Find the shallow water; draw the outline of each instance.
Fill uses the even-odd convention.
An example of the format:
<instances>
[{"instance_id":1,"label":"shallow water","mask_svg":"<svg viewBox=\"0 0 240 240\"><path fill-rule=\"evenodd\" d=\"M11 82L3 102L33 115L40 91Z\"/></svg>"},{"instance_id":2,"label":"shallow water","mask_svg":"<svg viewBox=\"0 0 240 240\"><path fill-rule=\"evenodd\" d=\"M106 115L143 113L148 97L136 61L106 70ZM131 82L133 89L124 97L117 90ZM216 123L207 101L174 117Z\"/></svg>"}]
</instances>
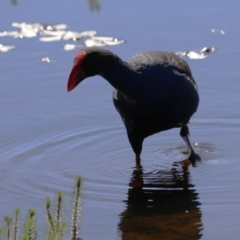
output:
<instances>
[{"instance_id":1,"label":"shallow water","mask_svg":"<svg viewBox=\"0 0 240 240\"><path fill-rule=\"evenodd\" d=\"M71 194L74 177L80 174L84 179L83 193L84 198L80 236L85 240L95 239L239 239L240 205L240 150L239 146L240 134L239 60L240 53L238 40L240 35L237 26L240 20L238 1L203 1L199 2L183 1L177 3L152 1L100 1L101 7L99 11L91 11L87 1L77 1L56 3L47 1L18 1L17 6L6 0L1 2L1 14L0 31L12 30L11 22L67 23L72 31L96 30L101 36L112 36L128 41L122 45L105 47L126 60L137 53L154 49L172 51L200 50L204 47L216 47L217 51L202 60L187 60L199 87L201 102L197 113L192 117L190 125L191 139L196 150L203 159L196 167L189 166L187 171L183 171L181 165L176 163L187 157L186 147L179 135L179 129L175 129L152 136L145 140L142 157L143 172L134 170L134 156L127 139L122 122L114 108L111 99L112 87L98 76L87 80L70 93L66 93L66 85L75 51L63 51L64 41L46 43L41 42L36 38L16 39L9 37L0 38L0 44L17 46L7 53L0 53L0 108L2 114L0 124L0 215L11 214L14 207L21 207L23 214L30 207L36 208L39 214L38 223L43 229L43 203L46 196L53 196L57 190L63 190L69 197ZM226 34L212 33L210 29L224 29ZM53 59L50 63L40 61L46 57Z\"/></svg>"}]
</instances>

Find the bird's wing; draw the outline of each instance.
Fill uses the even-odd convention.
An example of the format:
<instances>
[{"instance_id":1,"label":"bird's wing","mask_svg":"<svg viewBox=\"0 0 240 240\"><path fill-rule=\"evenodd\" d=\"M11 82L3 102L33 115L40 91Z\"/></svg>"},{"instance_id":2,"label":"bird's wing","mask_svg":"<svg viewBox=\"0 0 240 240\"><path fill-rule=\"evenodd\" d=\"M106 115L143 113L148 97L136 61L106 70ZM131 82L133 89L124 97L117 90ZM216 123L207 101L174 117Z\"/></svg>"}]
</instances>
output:
<instances>
[{"instance_id":1,"label":"bird's wing","mask_svg":"<svg viewBox=\"0 0 240 240\"><path fill-rule=\"evenodd\" d=\"M153 74L157 72L161 72L167 68L173 69L178 72L182 74L186 74L189 77L195 82L192 76L192 74L189 66L187 62L173 53L168 52L156 51L150 51L152 52L147 52L135 55L134 57L130 59L129 63L133 68L142 73L151 71Z\"/></svg>"}]
</instances>

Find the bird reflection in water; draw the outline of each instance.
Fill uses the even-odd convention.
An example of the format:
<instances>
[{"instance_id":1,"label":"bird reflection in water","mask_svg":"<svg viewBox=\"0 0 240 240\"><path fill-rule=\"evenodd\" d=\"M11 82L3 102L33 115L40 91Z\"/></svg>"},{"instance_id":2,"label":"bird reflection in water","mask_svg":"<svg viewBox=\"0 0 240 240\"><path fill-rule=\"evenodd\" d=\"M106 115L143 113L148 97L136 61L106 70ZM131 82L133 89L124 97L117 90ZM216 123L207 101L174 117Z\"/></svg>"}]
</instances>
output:
<instances>
[{"instance_id":1,"label":"bird reflection in water","mask_svg":"<svg viewBox=\"0 0 240 240\"><path fill-rule=\"evenodd\" d=\"M144 170L134 170L130 181L128 193L128 199L125 201L126 205L126 210L120 214L119 235L122 240L131 240L135 239L148 240L162 239L166 240L185 239L200 239L203 227L201 219L202 214L200 208L199 196L194 187L190 182L190 173L187 166L191 163L188 159L184 161L175 163L172 168L173 169L149 172L144 173Z\"/></svg>"}]
</instances>

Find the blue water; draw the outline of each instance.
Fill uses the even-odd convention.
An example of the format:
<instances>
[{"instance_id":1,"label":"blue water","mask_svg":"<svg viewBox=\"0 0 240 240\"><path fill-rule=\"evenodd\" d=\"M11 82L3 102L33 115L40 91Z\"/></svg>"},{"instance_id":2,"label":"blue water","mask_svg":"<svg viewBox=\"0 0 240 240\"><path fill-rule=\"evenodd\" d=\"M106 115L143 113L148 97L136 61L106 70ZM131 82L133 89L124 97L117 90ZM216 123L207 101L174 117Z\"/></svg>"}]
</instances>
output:
<instances>
[{"instance_id":1,"label":"blue water","mask_svg":"<svg viewBox=\"0 0 240 240\"><path fill-rule=\"evenodd\" d=\"M43 1L19 0L16 6L5 0L0 3L0 31L13 31L12 22L45 23L67 23L72 31L96 30L100 36L109 36L127 40L124 44L106 47L125 60L140 52L151 50L181 51L192 50L199 50L205 47L216 47L217 51L202 60L187 60L198 84L200 95L200 105L190 124L191 140L204 161L195 168L190 166L188 175L172 164L186 157L186 147L179 135L179 130L175 129L152 136L145 140L142 157L143 172L136 174L133 169L134 163L134 156L127 139L122 122L114 108L111 100L112 88L108 83L99 77L89 78L70 93L65 88L76 50L64 52L63 47L66 41L48 42L40 42L37 37L33 38L17 39L10 37L0 37L0 44L16 46L16 48L5 53L0 53L0 107L1 111L0 132L0 215L11 214L15 207L21 207L23 218L27 208L34 207L38 213L38 225L43 233L44 221L43 203L46 196L53 196L57 190L63 190L70 198L75 175L82 175L84 179L83 193L84 199L80 235L84 240L103 239L177 239L176 235L172 235L168 232L175 232L180 239L239 239L240 205L240 167L239 154L240 126L239 67L240 57L238 24L240 20L239 10L240 4L237 0L231 1L141 1L131 0L99 1L101 7L99 11L90 11L89 1ZM210 29L224 29L225 34L211 33ZM48 63L40 61L44 57L52 58L52 62Z\"/></svg>"}]
</instances>

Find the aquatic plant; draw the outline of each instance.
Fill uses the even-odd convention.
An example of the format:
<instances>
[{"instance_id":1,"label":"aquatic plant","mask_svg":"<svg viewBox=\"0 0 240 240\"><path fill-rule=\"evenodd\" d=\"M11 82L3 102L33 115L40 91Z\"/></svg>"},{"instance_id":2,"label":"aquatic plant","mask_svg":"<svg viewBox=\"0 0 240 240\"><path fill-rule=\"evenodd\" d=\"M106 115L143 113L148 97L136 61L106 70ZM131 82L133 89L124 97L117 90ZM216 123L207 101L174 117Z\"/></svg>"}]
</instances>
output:
<instances>
[{"instance_id":1,"label":"aquatic plant","mask_svg":"<svg viewBox=\"0 0 240 240\"><path fill-rule=\"evenodd\" d=\"M18 239L19 227L19 221L20 211L17 207L17 209L15 209L14 214L13 231L13 240L17 240Z\"/></svg>"},{"instance_id":2,"label":"aquatic plant","mask_svg":"<svg viewBox=\"0 0 240 240\"><path fill-rule=\"evenodd\" d=\"M44 205L46 225L45 236L44 240L64 240L65 232L67 224L64 220L64 207L65 203L64 196L63 192L58 191L53 201L50 197L46 197ZM33 209L29 209L24 223L23 234L19 239L20 226L19 228L20 213L20 209L16 208L14 212L13 218L7 215L4 216L4 220L5 224L4 228L0 228L0 240L36 240L37 238L36 211ZM77 236L80 230L79 226L81 211L82 198L81 189L82 183L82 179L79 175L75 181L74 189L72 199L72 213L71 218L70 231L69 235L71 240L78 240Z\"/></svg>"},{"instance_id":3,"label":"aquatic plant","mask_svg":"<svg viewBox=\"0 0 240 240\"><path fill-rule=\"evenodd\" d=\"M11 232L11 224L12 220L7 214L6 216L5 214L4 219L6 226L5 230L6 228L6 234L5 232L6 238L8 240L10 240Z\"/></svg>"},{"instance_id":4,"label":"aquatic plant","mask_svg":"<svg viewBox=\"0 0 240 240\"><path fill-rule=\"evenodd\" d=\"M45 207L47 224L47 228L45 240L54 240L63 239L64 231L66 226L66 222L63 221L63 205L64 197L62 192L60 191L58 191L55 198L53 210L51 207L51 200L48 196L45 201Z\"/></svg>"},{"instance_id":5,"label":"aquatic plant","mask_svg":"<svg viewBox=\"0 0 240 240\"><path fill-rule=\"evenodd\" d=\"M0 230L0 240L2 240L3 239L2 234L3 231L1 227Z\"/></svg>"},{"instance_id":6,"label":"aquatic plant","mask_svg":"<svg viewBox=\"0 0 240 240\"><path fill-rule=\"evenodd\" d=\"M80 221L81 203L82 198L81 197L81 193L80 191L81 187L82 179L79 175L76 179L74 192L73 193L73 203L72 210L73 208L72 219L71 236L71 240L75 240L79 231L78 229L78 225Z\"/></svg>"},{"instance_id":7,"label":"aquatic plant","mask_svg":"<svg viewBox=\"0 0 240 240\"><path fill-rule=\"evenodd\" d=\"M36 211L33 209L29 209L27 215L27 217L25 221L24 228L24 233L21 239L22 240L36 240L37 235L36 222Z\"/></svg>"}]
</instances>

